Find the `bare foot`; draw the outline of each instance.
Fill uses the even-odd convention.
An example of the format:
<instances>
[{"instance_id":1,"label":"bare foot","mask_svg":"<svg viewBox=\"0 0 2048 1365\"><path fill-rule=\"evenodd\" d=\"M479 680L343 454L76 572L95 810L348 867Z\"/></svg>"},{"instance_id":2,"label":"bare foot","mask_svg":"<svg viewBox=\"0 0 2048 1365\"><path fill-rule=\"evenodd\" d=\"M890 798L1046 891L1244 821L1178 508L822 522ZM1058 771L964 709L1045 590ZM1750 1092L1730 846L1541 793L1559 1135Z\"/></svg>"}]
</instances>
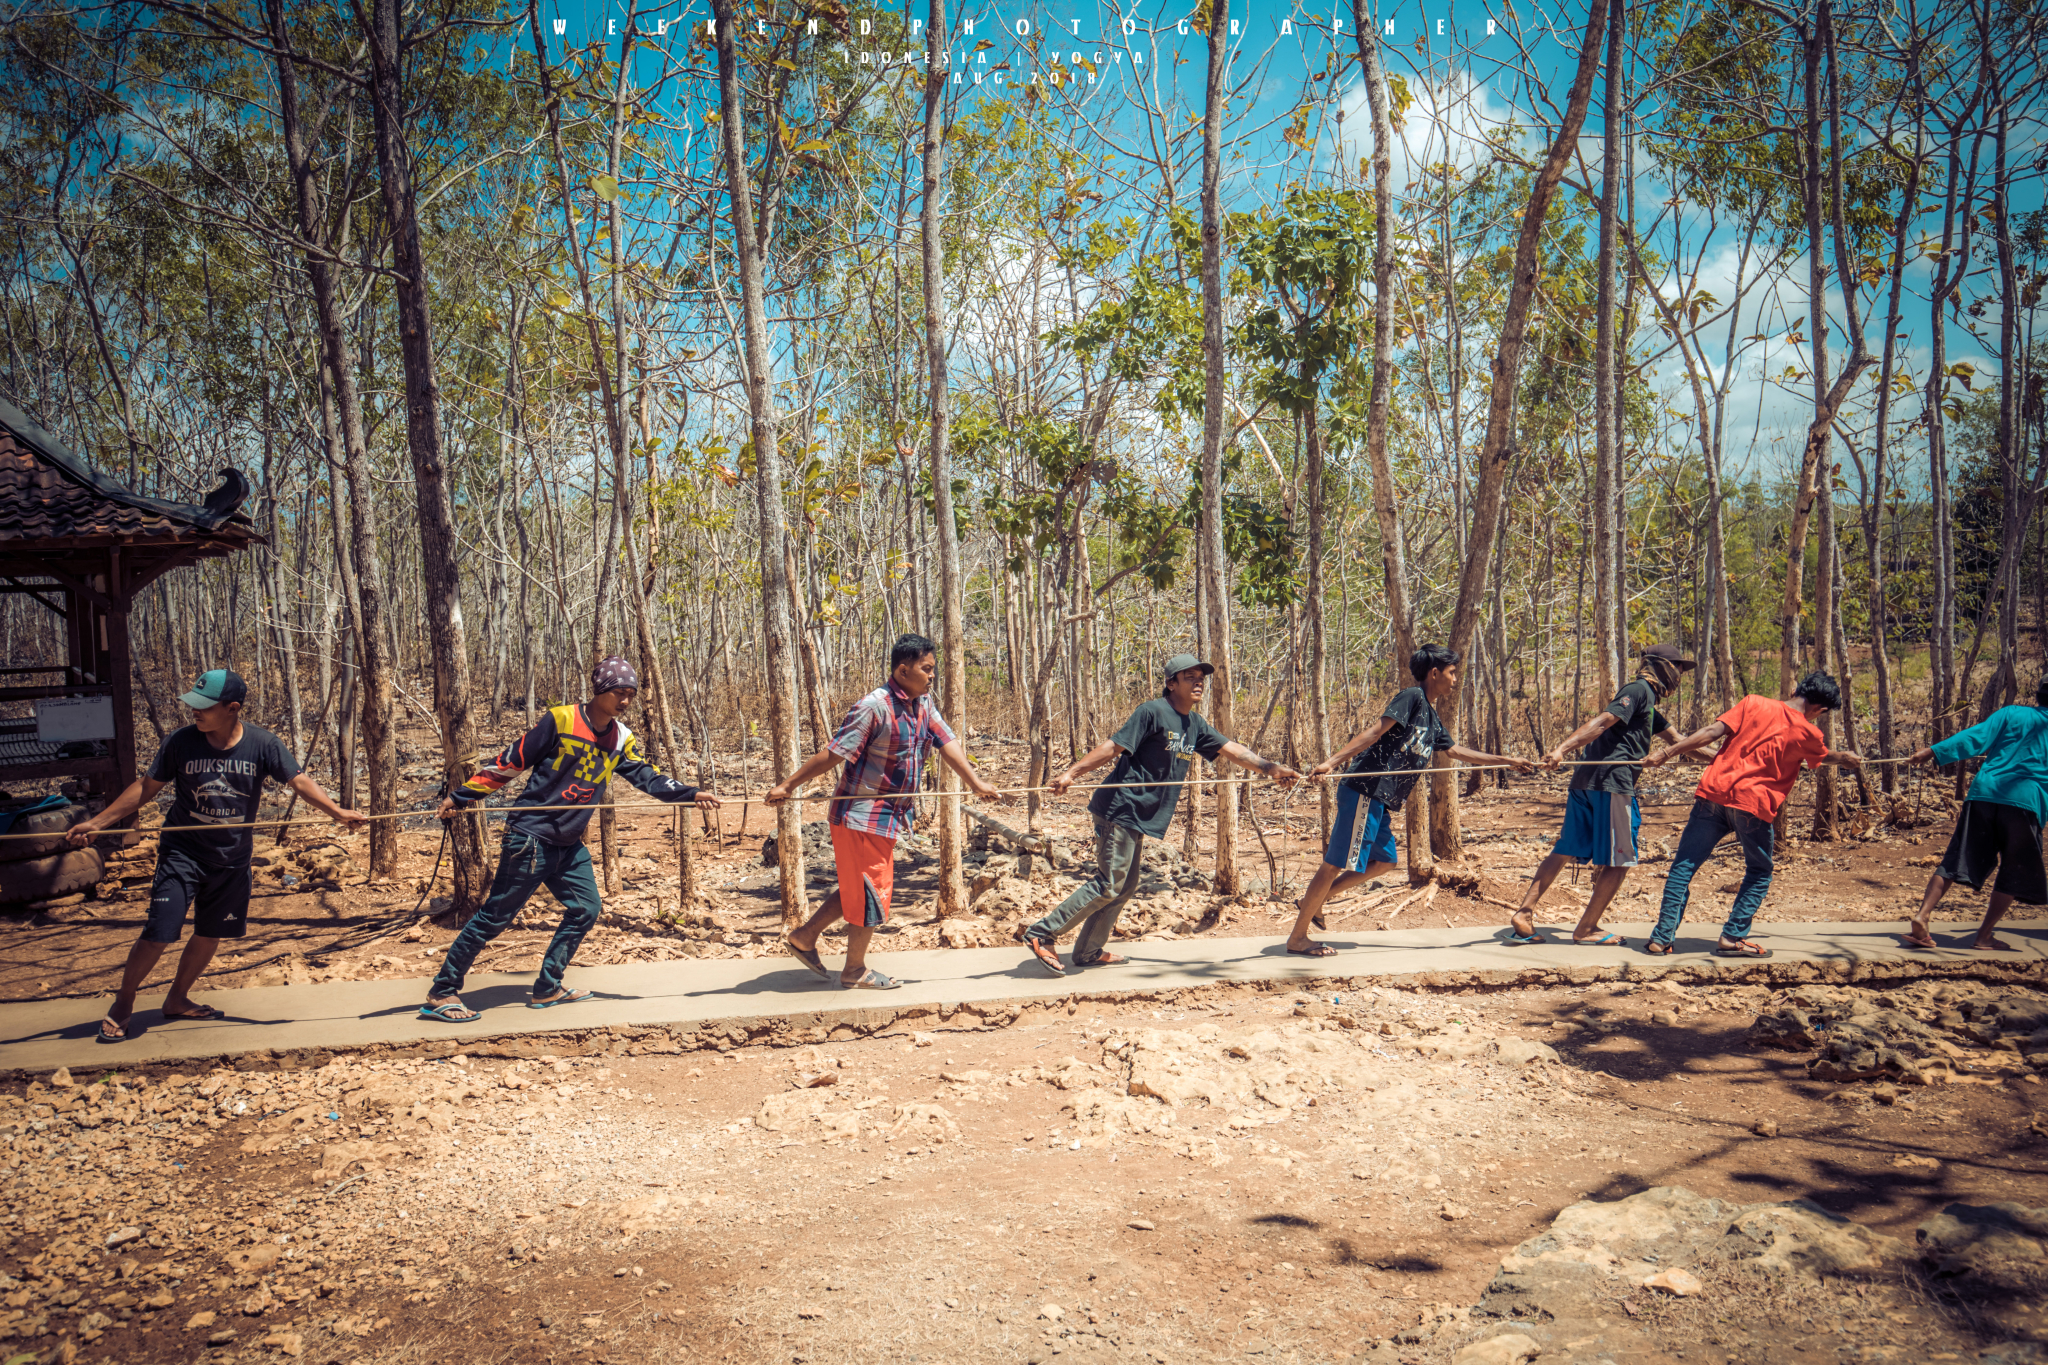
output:
<instances>
[{"instance_id":1,"label":"bare foot","mask_svg":"<svg viewBox=\"0 0 2048 1365\"><path fill-rule=\"evenodd\" d=\"M1511 927L1516 934L1524 938L1534 936L1535 930L1532 910L1522 909L1514 912L1510 922Z\"/></svg>"},{"instance_id":2,"label":"bare foot","mask_svg":"<svg viewBox=\"0 0 2048 1365\"><path fill-rule=\"evenodd\" d=\"M1994 937L1981 937L1971 944L1974 950L1987 951L2016 952L2020 951L2017 947Z\"/></svg>"}]
</instances>

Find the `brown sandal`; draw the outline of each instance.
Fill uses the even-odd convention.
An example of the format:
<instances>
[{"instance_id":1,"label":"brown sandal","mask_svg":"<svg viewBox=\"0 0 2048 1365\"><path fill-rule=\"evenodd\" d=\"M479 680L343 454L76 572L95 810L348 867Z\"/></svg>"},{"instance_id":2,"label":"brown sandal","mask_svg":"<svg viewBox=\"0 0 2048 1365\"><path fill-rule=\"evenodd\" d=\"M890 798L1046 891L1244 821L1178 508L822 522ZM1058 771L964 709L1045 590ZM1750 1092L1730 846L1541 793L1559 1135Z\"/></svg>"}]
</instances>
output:
<instances>
[{"instance_id":1,"label":"brown sandal","mask_svg":"<svg viewBox=\"0 0 2048 1365\"><path fill-rule=\"evenodd\" d=\"M1034 937L1026 936L1025 941L1027 946L1040 965L1054 976L1063 976L1065 970L1060 961L1057 951L1049 944Z\"/></svg>"}]
</instances>

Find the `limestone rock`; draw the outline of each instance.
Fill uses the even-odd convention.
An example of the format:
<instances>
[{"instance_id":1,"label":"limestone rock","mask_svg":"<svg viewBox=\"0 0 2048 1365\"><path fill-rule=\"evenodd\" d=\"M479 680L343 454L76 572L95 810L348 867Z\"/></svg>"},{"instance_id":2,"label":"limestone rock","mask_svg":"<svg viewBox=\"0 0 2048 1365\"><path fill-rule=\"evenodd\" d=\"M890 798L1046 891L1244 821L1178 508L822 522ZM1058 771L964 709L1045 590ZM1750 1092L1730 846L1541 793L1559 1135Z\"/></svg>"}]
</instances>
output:
<instances>
[{"instance_id":1,"label":"limestone rock","mask_svg":"<svg viewBox=\"0 0 2048 1365\"><path fill-rule=\"evenodd\" d=\"M1748 1027L1748 1040L1751 1046L1802 1051L1819 1046L1824 1029L1817 1028L1808 1012L1796 1007L1788 1006L1761 1014Z\"/></svg>"},{"instance_id":2,"label":"limestone rock","mask_svg":"<svg viewBox=\"0 0 2048 1365\"><path fill-rule=\"evenodd\" d=\"M1951 1276L1982 1270L2002 1261L2038 1265L2048 1258L2048 1208L2029 1208L2010 1201L1983 1205L1952 1203L1917 1227L1916 1236L1922 1258L1935 1266L1938 1274Z\"/></svg>"},{"instance_id":3,"label":"limestone rock","mask_svg":"<svg viewBox=\"0 0 2048 1365\"><path fill-rule=\"evenodd\" d=\"M1540 1354L1542 1349L1538 1342L1520 1333L1508 1333L1465 1346L1456 1353L1453 1365L1525 1365Z\"/></svg>"},{"instance_id":4,"label":"limestone rock","mask_svg":"<svg viewBox=\"0 0 2048 1365\"><path fill-rule=\"evenodd\" d=\"M1672 1268L1648 1277L1643 1283L1644 1287L1681 1297L1692 1297L1704 1292L1705 1285L1695 1274L1682 1268Z\"/></svg>"},{"instance_id":5,"label":"limestone rock","mask_svg":"<svg viewBox=\"0 0 2048 1365\"><path fill-rule=\"evenodd\" d=\"M1496 1044L1496 1059L1503 1065L1524 1066L1537 1061L1556 1063L1562 1062L1560 1056L1553 1047L1539 1041L1516 1038L1503 1038Z\"/></svg>"},{"instance_id":6,"label":"limestone rock","mask_svg":"<svg viewBox=\"0 0 2048 1365\"><path fill-rule=\"evenodd\" d=\"M261 1274L280 1259L281 1251L276 1244L259 1244L250 1247L233 1249L227 1253L225 1259L230 1268L239 1274Z\"/></svg>"},{"instance_id":7,"label":"limestone rock","mask_svg":"<svg viewBox=\"0 0 2048 1365\"><path fill-rule=\"evenodd\" d=\"M383 1162L403 1155L403 1149L397 1143L366 1140L351 1140L327 1144L322 1148L320 1162L322 1178L338 1178L352 1167L359 1165L372 1170Z\"/></svg>"},{"instance_id":8,"label":"limestone rock","mask_svg":"<svg viewBox=\"0 0 2048 1365\"><path fill-rule=\"evenodd\" d=\"M1757 1268L1796 1271L1817 1275L1835 1275L1883 1269L1911 1259L1912 1249L1902 1240L1876 1233L1836 1215L1805 1199L1753 1205L1741 1209L1729 1230L1729 1242L1744 1238L1755 1247L1737 1246L1722 1249L1733 1258L1752 1259Z\"/></svg>"},{"instance_id":9,"label":"limestone rock","mask_svg":"<svg viewBox=\"0 0 2048 1365\"><path fill-rule=\"evenodd\" d=\"M1547 1348L1596 1335L1602 1351L1618 1359L1652 1346L1632 1323L1614 1321L1614 1303L1634 1285L1682 1296L1703 1292L1702 1270L1736 1264L1817 1277L1893 1268L1913 1253L1908 1245L1838 1217L1805 1199L1737 1206L1678 1187L1657 1187L1614 1202L1581 1201L1564 1209L1549 1228L1505 1256L1474 1314L1475 1320L1527 1326Z\"/></svg>"},{"instance_id":10,"label":"limestone rock","mask_svg":"<svg viewBox=\"0 0 2048 1365\"><path fill-rule=\"evenodd\" d=\"M831 847L828 822L822 821L807 822L801 826L801 844L806 865L810 868L830 868L835 864ZM771 834L764 840L760 864L765 867L779 866L779 838Z\"/></svg>"}]
</instances>

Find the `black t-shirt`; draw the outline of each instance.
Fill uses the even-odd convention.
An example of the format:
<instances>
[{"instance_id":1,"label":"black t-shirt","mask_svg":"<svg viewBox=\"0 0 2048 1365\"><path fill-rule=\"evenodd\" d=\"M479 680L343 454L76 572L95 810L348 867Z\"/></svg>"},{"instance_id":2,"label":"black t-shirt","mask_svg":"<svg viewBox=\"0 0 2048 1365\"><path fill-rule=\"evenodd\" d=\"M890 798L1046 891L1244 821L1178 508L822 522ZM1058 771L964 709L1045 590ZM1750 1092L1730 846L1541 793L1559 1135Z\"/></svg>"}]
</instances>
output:
<instances>
[{"instance_id":1,"label":"black t-shirt","mask_svg":"<svg viewBox=\"0 0 2048 1365\"><path fill-rule=\"evenodd\" d=\"M1621 722L1603 731L1582 749L1582 760L1639 760L1648 755L1653 736L1670 727L1667 719L1656 707L1656 691L1650 683L1639 678L1625 685L1605 710ZM1574 769L1569 788L1633 795L1638 769L1635 765L1610 767L1581 767Z\"/></svg>"},{"instance_id":2,"label":"black t-shirt","mask_svg":"<svg viewBox=\"0 0 2048 1365\"><path fill-rule=\"evenodd\" d=\"M1353 761L1348 770L1355 773L1380 772L1389 776L1346 779L1346 785L1392 809L1399 809L1435 753L1452 748L1455 742L1419 685L1399 692L1383 711L1383 718L1394 722L1375 743Z\"/></svg>"},{"instance_id":3,"label":"black t-shirt","mask_svg":"<svg viewBox=\"0 0 2048 1365\"><path fill-rule=\"evenodd\" d=\"M196 860L212 866L226 867L250 861L254 841L246 825L255 819L264 778L285 783L301 771L289 751L272 731L243 721L241 740L230 749L218 749L194 726L184 726L167 737L147 772L151 779L174 784L175 798L166 825L220 825L221 832L197 831L165 835L164 839Z\"/></svg>"},{"instance_id":4,"label":"black t-shirt","mask_svg":"<svg viewBox=\"0 0 2048 1365\"><path fill-rule=\"evenodd\" d=\"M1193 755L1213 761L1228 740L1197 714L1180 714L1163 695L1141 704L1111 740L1123 751L1104 784L1156 782L1169 785L1098 790L1091 799L1088 809L1096 816L1155 838L1166 835Z\"/></svg>"}]
</instances>

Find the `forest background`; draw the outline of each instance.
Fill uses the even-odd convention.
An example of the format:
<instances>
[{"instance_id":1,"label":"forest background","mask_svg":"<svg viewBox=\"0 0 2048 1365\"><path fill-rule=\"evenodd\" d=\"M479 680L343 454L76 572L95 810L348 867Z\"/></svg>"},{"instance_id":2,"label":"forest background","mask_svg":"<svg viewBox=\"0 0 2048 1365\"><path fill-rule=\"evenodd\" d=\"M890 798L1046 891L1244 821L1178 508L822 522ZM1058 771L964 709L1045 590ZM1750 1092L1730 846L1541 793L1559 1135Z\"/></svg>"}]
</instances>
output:
<instances>
[{"instance_id":1,"label":"forest background","mask_svg":"<svg viewBox=\"0 0 2048 1365\"><path fill-rule=\"evenodd\" d=\"M230 661L249 676L263 720L334 777L344 804L399 809L399 720L431 724L448 782L618 651L642 669L640 727L662 765L724 790L768 785L879 680L890 639L912 629L942 640L942 710L958 725L1031 743L1030 786L1107 734L1182 648L1218 663L1209 718L1244 742L1306 768L1378 713L1416 643L1442 639L1467 657L1453 725L1468 744L1540 753L1606 700L1643 644L1672 639L1702 660L1675 719L1688 730L1746 691L1779 693L1811 666L1843 679L1837 745L1900 755L2012 700L2041 673L2048 606L2048 417L2043 404L2042 11L2029 3L1637 3L1603 0L1547 15L1497 7L1444 26L1424 11L1156 5L1096 10L1067 37L1049 12L764 2L567 12L472 1L220 2L14 7L0 43L0 393L136 490L196 502L224 465L247 470L266 546L167 575L137 605L135 668L157 734L191 673ZM1458 853L1457 787L1446 772L1408 809L1412 875ZM1813 835L1827 839L1894 783L1889 766L1846 781L1821 769ZM1190 803L1212 830L1217 890L1236 891L1237 789L1216 784ZM28 597L0 597L0 655L54 653L52 625ZM961 908L957 802L940 805L941 914ZM481 830L455 834L456 908L474 907L485 885ZM801 840L780 839L785 913L802 907ZM372 836L372 876L396 867L396 831Z\"/></svg>"}]
</instances>

